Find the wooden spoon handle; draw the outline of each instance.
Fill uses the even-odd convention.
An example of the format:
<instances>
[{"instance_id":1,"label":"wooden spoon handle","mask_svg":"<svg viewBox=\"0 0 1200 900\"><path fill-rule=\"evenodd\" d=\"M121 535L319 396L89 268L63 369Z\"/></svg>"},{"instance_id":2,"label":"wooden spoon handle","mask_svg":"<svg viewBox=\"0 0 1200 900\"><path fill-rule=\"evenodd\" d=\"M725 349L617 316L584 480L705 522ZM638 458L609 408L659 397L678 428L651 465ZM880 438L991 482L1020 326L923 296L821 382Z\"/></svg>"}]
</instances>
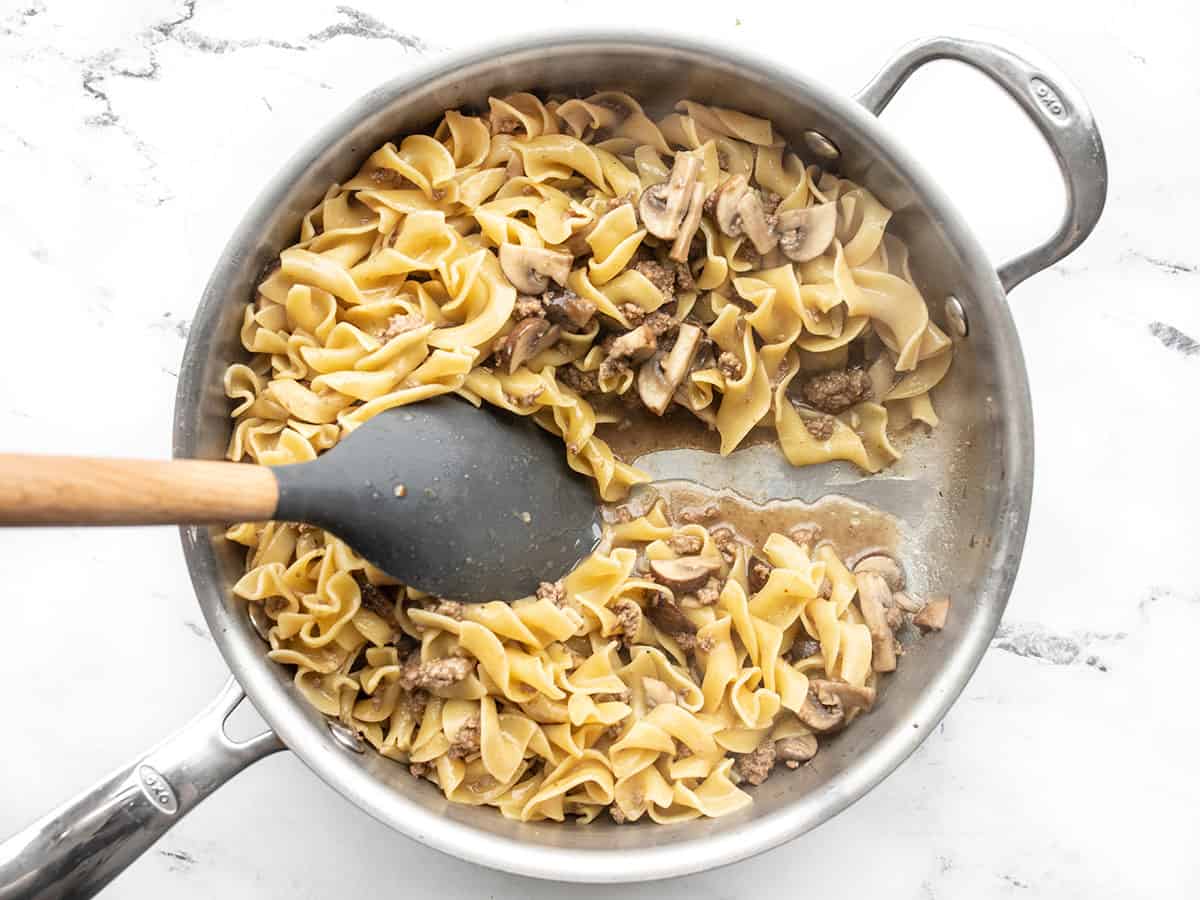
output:
<instances>
[{"instance_id":1,"label":"wooden spoon handle","mask_svg":"<svg viewBox=\"0 0 1200 900\"><path fill-rule=\"evenodd\" d=\"M228 462L183 460L153 461L0 454L0 525L114 525L214 523L267 520L274 516L278 498L276 477L268 467Z\"/></svg>"}]
</instances>

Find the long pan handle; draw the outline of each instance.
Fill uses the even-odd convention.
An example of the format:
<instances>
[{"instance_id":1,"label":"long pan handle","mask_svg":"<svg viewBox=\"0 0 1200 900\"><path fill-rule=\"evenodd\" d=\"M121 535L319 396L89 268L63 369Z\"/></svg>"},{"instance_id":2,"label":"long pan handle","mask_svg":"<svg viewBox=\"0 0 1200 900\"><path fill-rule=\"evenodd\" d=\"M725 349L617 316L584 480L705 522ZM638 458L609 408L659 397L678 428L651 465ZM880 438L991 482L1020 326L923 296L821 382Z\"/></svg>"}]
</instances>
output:
<instances>
[{"instance_id":1,"label":"long pan handle","mask_svg":"<svg viewBox=\"0 0 1200 900\"><path fill-rule=\"evenodd\" d=\"M273 517L278 499L278 485L269 467L226 462L185 460L156 461L0 454L0 525L110 525L199 524L239 521L262 521Z\"/></svg>"},{"instance_id":2,"label":"long pan handle","mask_svg":"<svg viewBox=\"0 0 1200 900\"><path fill-rule=\"evenodd\" d=\"M91 789L0 844L0 900L50 900L93 897L214 790L256 761L284 747L271 731L240 744L233 741L224 733L223 723L245 696L237 682L231 678L218 698L196 718L158 746Z\"/></svg>"}]
</instances>

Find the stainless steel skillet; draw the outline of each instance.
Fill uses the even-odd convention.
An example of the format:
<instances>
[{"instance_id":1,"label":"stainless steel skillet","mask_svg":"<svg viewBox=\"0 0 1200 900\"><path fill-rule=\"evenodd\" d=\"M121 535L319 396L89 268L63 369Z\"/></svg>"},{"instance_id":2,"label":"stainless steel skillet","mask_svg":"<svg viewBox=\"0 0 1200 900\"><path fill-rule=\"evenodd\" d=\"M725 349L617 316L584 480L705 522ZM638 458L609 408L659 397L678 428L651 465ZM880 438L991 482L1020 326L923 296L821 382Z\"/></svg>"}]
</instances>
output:
<instances>
[{"instance_id":1,"label":"stainless steel skillet","mask_svg":"<svg viewBox=\"0 0 1200 900\"><path fill-rule=\"evenodd\" d=\"M294 239L300 217L333 181L343 180L379 143L428 126L447 108L483 104L488 95L523 90L566 92L602 87L626 90L649 104L686 97L768 116L801 152L837 153L840 171L866 185L896 212L892 227L911 247L916 277L935 315L957 342L955 366L935 398L944 423L885 475L864 479L839 464L795 471L770 447L753 448L721 461L687 451L662 454L645 462L660 477L690 477L714 487L731 486L755 499L816 497L837 492L873 503L899 516L916 586L952 594L956 602L948 629L911 650L874 711L826 745L810 767L776 776L755 791L754 806L735 816L661 828L510 823L491 810L456 806L319 715L295 694L287 671L269 662L243 607L228 591L241 569L242 557L215 529L185 528L181 534L195 589L211 632L235 676L213 704L185 728L92 790L0 845L0 898L89 896L108 882L210 792L255 761L286 746L344 796L401 833L465 860L536 877L585 882L638 881L686 874L743 859L802 834L846 808L896 768L933 729L964 686L992 638L1015 578L1025 533L1033 478L1032 420L1027 375L1005 294L1023 280L1067 255L1089 234L1103 209L1107 183L1105 154L1090 112L1074 87L1049 63L987 43L945 38L922 40L904 49L854 98L845 98L784 67L690 40L604 31L529 39L448 59L378 88L313 137L258 197L220 258L197 311L180 374L175 417L175 454L192 458L221 458L229 432L228 405L221 391L221 371L242 354L237 339L242 306L264 265ZM1037 125L1060 165L1067 188L1067 209L1056 233L996 271L944 193L875 119L908 76L927 62L947 58L973 65L1006 90ZM241 745L230 740L221 727L245 691L273 730Z\"/></svg>"}]
</instances>

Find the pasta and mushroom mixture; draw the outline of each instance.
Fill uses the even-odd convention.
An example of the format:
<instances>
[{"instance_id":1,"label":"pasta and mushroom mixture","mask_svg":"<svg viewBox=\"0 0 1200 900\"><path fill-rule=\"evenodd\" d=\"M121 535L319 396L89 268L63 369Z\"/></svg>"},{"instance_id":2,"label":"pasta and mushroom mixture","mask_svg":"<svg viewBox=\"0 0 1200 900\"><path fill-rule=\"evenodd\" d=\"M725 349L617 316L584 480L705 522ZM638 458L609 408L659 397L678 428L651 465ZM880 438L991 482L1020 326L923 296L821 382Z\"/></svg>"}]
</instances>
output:
<instances>
[{"instance_id":1,"label":"pasta and mushroom mixture","mask_svg":"<svg viewBox=\"0 0 1200 900\"><path fill-rule=\"evenodd\" d=\"M449 110L434 131L380 147L349 182L331 187L247 305L241 336L252 361L228 367L224 391L236 404L228 457L275 465L310 460L379 411L449 393L526 416L562 438L570 466L593 479L603 500L617 502L647 477L597 435L635 408L652 417L692 415L713 430L728 455L756 428L769 429L794 466L842 459L875 473L899 457L891 436L915 422L938 424L929 393L951 366L952 350L912 280L905 245L885 230L891 214L865 187L803 163L765 119L685 101L657 122L626 94L605 91L583 99L493 98L482 115ZM831 544L784 528L755 548L725 526L673 522L658 505L610 525L601 547L561 580L518 602L466 606L397 584L330 533L286 523L243 523L226 534L248 548L246 575L236 585L277 662L294 666L297 689L313 704L437 785L454 801L491 805L520 820L593 818L607 807L614 819L664 822L729 813L750 801L738 783L759 784L779 757L794 767L817 753L817 735L845 726L874 700L877 676L896 665L895 631L913 613L924 628L940 628L946 606L909 599L896 560L872 555L850 571Z\"/></svg>"}]
</instances>

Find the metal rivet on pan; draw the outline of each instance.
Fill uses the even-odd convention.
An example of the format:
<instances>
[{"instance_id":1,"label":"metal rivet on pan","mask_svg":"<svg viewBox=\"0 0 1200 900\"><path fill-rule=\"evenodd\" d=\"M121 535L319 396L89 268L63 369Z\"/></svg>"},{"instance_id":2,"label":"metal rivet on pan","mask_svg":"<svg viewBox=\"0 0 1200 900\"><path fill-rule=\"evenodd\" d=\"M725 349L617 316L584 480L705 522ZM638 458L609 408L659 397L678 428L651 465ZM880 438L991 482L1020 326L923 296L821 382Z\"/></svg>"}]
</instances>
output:
<instances>
[{"instance_id":1,"label":"metal rivet on pan","mask_svg":"<svg viewBox=\"0 0 1200 900\"><path fill-rule=\"evenodd\" d=\"M805 130L802 136L810 151L818 157L827 161L837 160L841 154L839 149L826 135L814 130Z\"/></svg>"},{"instance_id":2,"label":"metal rivet on pan","mask_svg":"<svg viewBox=\"0 0 1200 900\"><path fill-rule=\"evenodd\" d=\"M340 722L332 721L328 723L329 729L335 740L347 749L357 753L363 753L365 748L361 739L357 733Z\"/></svg>"},{"instance_id":3,"label":"metal rivet on pan","mask_svg":"<svg viewBox=\"0 0 1200 900\"><path fill-rule=\"evenodd\" d=\"M965 338L969 331L967 319L960 301L954 295L948 295L944 303L944 313L948 324L953 334L960 338Z\"/></svg>"}]
</instances>

